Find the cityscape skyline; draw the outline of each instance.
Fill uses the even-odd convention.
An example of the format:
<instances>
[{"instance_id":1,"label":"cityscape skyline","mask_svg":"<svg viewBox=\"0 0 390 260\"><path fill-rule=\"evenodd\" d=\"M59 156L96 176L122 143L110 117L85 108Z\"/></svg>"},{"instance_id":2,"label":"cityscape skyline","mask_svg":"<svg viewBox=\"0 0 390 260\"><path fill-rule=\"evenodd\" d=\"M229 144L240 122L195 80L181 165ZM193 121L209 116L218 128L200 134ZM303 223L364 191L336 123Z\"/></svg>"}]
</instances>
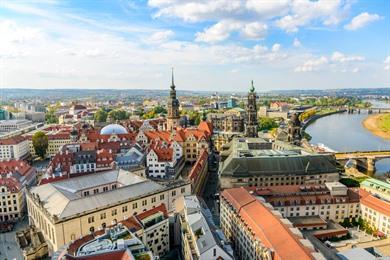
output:
<instances>
[{"instance_id":1,"label":"cityscape skyline","mask_svg":"<svg viewBox=\"0 0 390 260\"><path fill-rule=\"evenodd\" d=\"M174 66L178 90L246 91L251 87L249 83L253 78L257 91L304 89L367 88L388 87L390 82L389 20L387 16L390 3L385 1L280 1L271 3L266 1L217 1L207 4L202 1L151 1L79 2L48 1L35 1L2 2L0 6L0 34L2 39L0 43L1 71L0 88L21 88L144 89L166 89L170 80L170 68Z\"/></svg>"}]
</instances>

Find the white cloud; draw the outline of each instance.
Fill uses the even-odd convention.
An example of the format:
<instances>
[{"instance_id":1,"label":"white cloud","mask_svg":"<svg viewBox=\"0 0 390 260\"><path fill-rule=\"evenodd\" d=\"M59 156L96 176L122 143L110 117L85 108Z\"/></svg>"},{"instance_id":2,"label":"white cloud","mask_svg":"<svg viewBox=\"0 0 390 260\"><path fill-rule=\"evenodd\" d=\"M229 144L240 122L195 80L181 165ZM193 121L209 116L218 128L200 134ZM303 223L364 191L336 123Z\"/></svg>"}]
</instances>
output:
<instances>
[{"instance_id":1,"label":"white cloud","mask_svg":"<svg viewBox=\"0 0 390 260\"><path fill-rule=\"evenodd\" d=\"M258 22L254 22L246 24L245 24L241 32L244 37L248 39L263 39L267 33L268 27L266 24Z\"/></svg>"},{"instance_id":2,"label":"white cloud","mask_svg":"<svg viewBox=\"0 0 390 260\"><path fill-rule=\"evenodd\" d=\"M385 60L384 61L384 70L390 70L390 56L387 56Z\"/></svg>"},{"instance_id":3,"label":"white cloud","mask_svg":"<svg viewBox=\"0 0 390 260\"><path fill-rule=\"evenodd\" d=\"M293 45L295 48L298 48L302 46L302 45L298 38L294 38Z\"/></svg>"},{"instance_id":4,"label":"white cloud","mask_svg":"<svg viewBox=\"0 0 390 260\"><path fill-rule=\"evenodd\" d=\"M360 69L356 67L352 69L352 73L356 73L360 71Z\"/></svg>"},{"instance_id":5,"label":"white cloud","mask_svg":"<svg viewBox=\"0 0 390 260\"><path fill-rule=\"evenodd\" d=\"M325 56L321 56L320 58L307 60L304 64L295 68L295 72L310 72L319 70L323 65L328 64L328 60Z\"/></svg>"},{"instance_id":6,"label":"white cloud","mask_svg":"<svg viewBox=\"0 0 390 260\"><path fill-rule=\"evenodd\" d=\"M302 65L296 67L295 70L297 72L309 72L313 71L322 70L329 68L333 69L334 71L347 72L349 71L354 73L359 72L359 68L355 66L358 63L365 60L365 57L361 56L353 55L346 55L337 51L332 53L329 57L323 56L316 58L311 58Z\"/></svg>"},{"instance_id":7,"label":"white cloud","mask_svg":"<svg viewBox=\"0 0 390 260\"><path fill-rule=\"evenodd\" d=\"M228 38L232 32L239 29L240 28L240 24L234 21L226 20L222 20L224 21L219 22L208 28L207 28L202 32L198 32L196 35L196 41L211 43L222 41Z\"/></svg>"},{"instance_id":8,"label":"white cloud","mask_svg":"<svg viewBox=\"0 0 390 260\"><path fill-rule=\"evenodd\" d=\"M297 1L292 1L291 5L291 9L289 14L276 21L276 25L287 32L294 32L298 31L299 27L305 26L310 24L315 20L319 20L323 25L327 26L331 26L339 24L341 20L345 18L347 10L349 9L350 5L340 0L320 0L316 1L304 0Z\"/></svg>"},{"instance_id":9,"label":"white cloud","mask_svg":"<svg viewBox=\"0 0 390 260\"><path fill-rule=\"evenodd\" d=\"M280 50L281 46L281 45L277 43L273 45L271 50L273 51L271 52L278 52Z\"/></svg>"},{"instance_id":10,"label":"white cloud","mask_svg":"<svg viewBox=\"0 0 390 260\"><path fill-rule=\"evenodd\" d=\"M246 3L246 8L249 10L255 10L256 13L262 18L270 18L283 15L287 13L289 9L290 3L292 1L286 0L277 0L273 1L265 0L248 0Z\"/></svg>"},{"instance_id":11,"label":"white cloud","mask_svg":"<svg viewBox=\"0 0 390 260\"><path fill-rule=\"evenodd\" d=\"M332 54L331 59L334 62L339 62L341 63L355 61L363 61L365 58L361 56L347 56L344 54L337 51Z\"/></svg>"},{"instance_id":12,"label":"white cloud","mask_svg":"<svg viewBox=\"0 0 390 260\"><path fill-rule=\"evenodd\" d=\"M229 30L222 28L226 20L234 21L242 26L242 29L238 30L244 38L255 39L262 39L270 26L275 25L288 32L296 32L300 27L309 25L318 20L324 26L333 26L338 24L345 18L350 6L350 1L336 0L320 0L316 1L306 0L212 0L149 0L148 5L156 10L154 17L167 17L178 18L186 22L202 22L207 21L216 22L213 26L206 28L196 36L199 36L198 40L205 38L205 42L213 42L227 39L230 35ZM210 37L207 37L207 30L210 30ZM216 33L213 29L217 29L221 33Z\"/></svg>"},{"instance_id":13,"label":"white cloud","mask_svg":"<svg viewBox=\"0 0 390 260\"><path fill-rule=\"evenodd\" d=\"M381 18L379 15L375 14L370 14L366 12L364 12L354 17L349 24L345 25L344 28L348 30L356 30L361 28L371 23L381 19Z\"/></svg>"},{"instance_id":14,"label":"white cloud","mask_svg":"<svg viewBox=\"0 0 390 260\"><path fill-rule=\"evenodd\" d=\"M162 30L164 31L159 31L152 34L147 40L147 42L154 43L160 43L165 42L169 40L173 37L175 33L171 30Z\"/></svg>"}]
</instances>

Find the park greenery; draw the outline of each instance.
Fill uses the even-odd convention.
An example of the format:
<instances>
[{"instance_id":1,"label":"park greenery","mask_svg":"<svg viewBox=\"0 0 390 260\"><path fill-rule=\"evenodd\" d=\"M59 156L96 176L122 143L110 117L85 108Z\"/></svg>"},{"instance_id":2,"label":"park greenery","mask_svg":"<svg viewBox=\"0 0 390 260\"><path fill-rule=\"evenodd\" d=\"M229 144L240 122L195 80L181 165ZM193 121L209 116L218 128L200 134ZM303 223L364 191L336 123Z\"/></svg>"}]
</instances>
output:
<instances>
[{"instance_id":1,"label":"park greenery","mask_svg":"<svg viewBox=\"0 0 390 260\"><path fill-rule=\"evenodd\" d=\"M58 118L55 113L56 111L57 110L53 107L49 107L45 115L45 120L46 124L57 124L59 122L58 119Z\"/></svg>"},{"instance_id":2,"label":"park greenery","mask_svg":"<svg viewBox=\"0 0 390 260\"><path fill-rule=\"evenodd\" d=\"M101 108L99 110L98 109L94 115L94 120L98 122L106 122L108 114L108 113L105 109Z\"/></svg>"},{"instance_id":3,"label":"park greenery","mask_svg":"<svg viewBox=\"0 0 390 260\"><path fill-rule=\"evenodd\" d=\"M48 139L47 135L43 132L41 131L37 131L32 137L32 142L34 150L37 156L43 159L45 156L47 151L48 145Z\"/></svg>"},{"instance_id":4,"label":"park greenery","mask_svg":"<svg viewBox=\"0 0 390 260\"><path fill-rule=\"evenodd\" d=\"M167 110L164 107L160 106L156 106L151 110L147 112L142 114L143 119L152 119L158 117L160 115L165 115L167 114Z\"/></svg>"},{"instance_id":5,"label":"park greenery","mask_svg":"<svg viewBox=\"0 0 390 260\"><path fill-rule=\"evenodd\" d=\"M125 120L129 118L129 113L123 110L118 109L114 109L114 110L109 111L107 117L111 119L112 120L116 121Z\"/></svg>"},{"instance_id":6,"label":"park greenery","mask_svg":"<svg viewBox=\"0 0 390 260\"><path fill-rule=\"evenodd\" d=\"M278 123L276 119L274 118L264 117L260 117L259 120L259 130L266 130L268 131L278 127Z\"/></svg>"},{"instance_id":7,"label":"park greenery","mask_svg":"<svg viewBox=\"0 0 390 260\"><path fill-rule=\"evenodd\" d=\"M348 187L360 187L360 182L354 179L350 178L342 178L338 181Z\"/></svg>"}]
</instances>

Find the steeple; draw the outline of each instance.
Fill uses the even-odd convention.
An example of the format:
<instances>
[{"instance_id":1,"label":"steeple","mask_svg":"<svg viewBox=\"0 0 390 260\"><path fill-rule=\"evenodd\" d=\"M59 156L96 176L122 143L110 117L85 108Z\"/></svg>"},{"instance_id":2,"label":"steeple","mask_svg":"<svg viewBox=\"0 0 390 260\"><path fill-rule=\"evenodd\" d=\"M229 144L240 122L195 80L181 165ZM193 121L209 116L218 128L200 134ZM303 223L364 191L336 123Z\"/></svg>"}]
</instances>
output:
<instances>
[{"instance_id":1,"label":"steeple","mask_svg":"<svg viewBox=\"0 0 390 260\"><path fill-rule=\"evenodd\" d=\"M247 100L246 115L247 116L245 124L245 136L248 137L257 137L258 135L258 122L257 117L256 94L253 81L252 79L250 90L248 94Z\"/></svg>"},{"instance_id":2,"label":"steeple","mask_svg":"<svg viewBox=\"0 0 390 260\"><path fill-rule=\"evenodd\" d=\"M251 82L251 86L250 91L251 93L255 92L255 90L253 80Z\"/></svg>"},{"instance_id":3,"label":"steeple","mask_svg":"<svg viewBox=\"0 0 390 260\"><path fill-rule=\"evenodd\" d=\"M174 72L172 67L171 78L171 80L170 93L167 106L168 110L167 117L167 129L172 131L173 130L178 126L179 126L179 121L180 117L179 108L180 104L179 101L176 96L176 91L174 81Z\"/></svg>"},{"instance_id":4,"label":"steeple","mask_svg":"<svg viewBox=\"0 0 390 260\"><path fill-rule=\"evenodd\" d=\"M171 89L174 90L175 89L174 80L174 69L172 66L171 71Z\"/></svg>"}]
</instances>

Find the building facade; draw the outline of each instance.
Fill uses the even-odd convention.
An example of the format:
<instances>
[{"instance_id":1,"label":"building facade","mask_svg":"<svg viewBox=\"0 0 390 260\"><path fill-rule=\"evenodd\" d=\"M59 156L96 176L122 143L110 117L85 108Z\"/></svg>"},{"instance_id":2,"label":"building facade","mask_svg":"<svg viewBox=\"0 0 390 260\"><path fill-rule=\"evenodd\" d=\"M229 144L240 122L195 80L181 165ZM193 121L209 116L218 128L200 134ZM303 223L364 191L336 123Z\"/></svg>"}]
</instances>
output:
<instances>
[{"instance_id":1,"label":"building facade","mask_svg":"<svg viewBox=\"0 0 390 260\"><path fill-rule=\"evenodd\" d=\"M30 151L28 142L24 137L20 136L14 136L16 137L11 137L4 139L0 139L0 161L7 160L16 160L25 159L30 155Z\"/></svg>"},{"instance_id":2,"label":"building facade","mask_svg":"<svg viewBox=\"0 0 390 260\"><path fill-rule=\"evenodd\" d=\"M293 146L283 143L271 143L260 138L234 138L225 151L220 152L221 158L219 169L219 180L221 189L246 186L248 187L255 186L261 187L266 186L295 185L322 184L339 180L339 171L334 156L327 154L319 154L311 153L298 147Z\"/></svg>"},{"instance_id":3,"label":"building facade","mask_svg":"<svg viewBox=\"0 0 390 260\"><path fill-rule=\"evenodd\" d=\"M274 210L271 205L259 201L244 188L225 189L221 194L220 214L221 226L226 237L232 244L235 254L238 259L289 259L293 256L296 259L325 259L320 253L316 252L314 246L307 240L306 240L298 229L293 227L292 223L282 217L279 212Z\"/></svg>"},{"instance_id":4,"label":"building facade","mask_svg":"<svg viewBox=\"0 0 390 260\"><path fill-rule=\"evenodd\" d=\"M35 184L36 182L36 172L34 168L29 165L25 162L20 160L12 160L8 161L0 162L0 221L5 223L10 222L14 222L23 216L26 209L26 202L25 195L27 188Z\"/></svg>"},{"instance_id":5,"label":"building facade","mask_svg":"<svg viewBox=\"0 0 390 260\"><path fill-rule=\"evenodd\" d=\"M231 248L222 234L217 229L212 220L211 212L203 204L204 202L200 201L197 196L192 195L182 197L176 201L176 209L180 216L182 251L185 260L195 260L224 259L226 260L233 259L233 253Z\"/></svg>"},{"instance_id":6,"label":"building facade","mask_svg":"<svg viewBox=\"0 0 390 260\"><path fill-rule=\"evenodd\" d=\"M166 207L168 212L174 212L174 202L178 197L191 194L191 183L182 181L173 181L162 185L141 177L134 173L120 169L106 172L97 173L33 187L27 194L27 199L29 222L39 228L43 233L51 249L56 250L63 245L77 238L121 220L156 207L163 203Z\"/></svg>"}]
</instances>

